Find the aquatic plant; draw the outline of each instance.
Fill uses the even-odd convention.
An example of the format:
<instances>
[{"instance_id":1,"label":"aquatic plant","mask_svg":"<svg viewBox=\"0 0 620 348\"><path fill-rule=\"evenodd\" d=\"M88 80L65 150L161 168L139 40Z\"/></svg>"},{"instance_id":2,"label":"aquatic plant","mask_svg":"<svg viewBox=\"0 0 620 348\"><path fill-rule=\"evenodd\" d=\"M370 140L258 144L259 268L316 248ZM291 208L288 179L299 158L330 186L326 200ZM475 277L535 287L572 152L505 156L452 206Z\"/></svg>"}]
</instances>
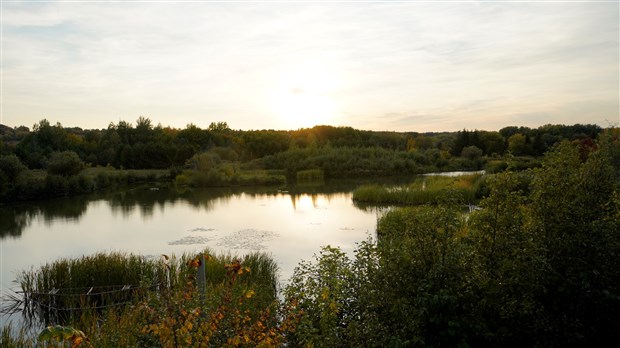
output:
<instances>
[{"instance_id":1,"label":"aquatic plant","mask_svg":"<svg viewBox=\"0 0 620 348\"><path fill-rule=\"evenodd\" d=\"M142 296L148 290L170 285L169 271L159 260L151 259L136 255L115 252L113 253L99 253L72 259L68 258L60 259L42 266L38 270L23 271L17 274L17 282L20 286L23 297L12 304L12 311L22 309L26 319L38 321L46 325L70 322L87 310L99 310L129 303Z\"/></svg>"},{"instance_id":2,"label":"aquatic plant","mask_svg":"<svg viewBox=\"0 0 620 348\"><path fill-rule=\"evenodd\" d=\"M431 203L436 203L448 196L458 199L466 203L474 201L482 178L482 174L472 174L455 177L439 176L425 176L417 178L411 183L406 185L387 186L374 184L368 185L362 185L353 191L353 200L357 202L379 204L394 204L415 205Z\"/></svg>"},{"instance_id":3,"label":"aquatic plant","mask_svg":"<svg viewBox=\"0 0 620 348\"><path fill-rule=\"evenodd\" d=\"M296 173L296 179L298 183L301 182L314 182L318 181L320 182L324 181L324 174L323 170L319 169L309 169L307 170L301 170Z\"/></svg>"}]
</instances>

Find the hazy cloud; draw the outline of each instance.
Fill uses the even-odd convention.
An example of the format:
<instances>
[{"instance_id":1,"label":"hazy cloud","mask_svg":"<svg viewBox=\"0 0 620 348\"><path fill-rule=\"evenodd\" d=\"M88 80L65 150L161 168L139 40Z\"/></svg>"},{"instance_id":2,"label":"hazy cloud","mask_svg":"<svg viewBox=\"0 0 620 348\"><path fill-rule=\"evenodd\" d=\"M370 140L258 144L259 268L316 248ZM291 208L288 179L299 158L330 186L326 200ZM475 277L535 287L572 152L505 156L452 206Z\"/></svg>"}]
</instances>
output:
<instances>
[{"instance_id":1,"label":"hazy cloud","mask_svg":"<svg viewBox=\"0 0 620 348\"><path fill-rule=\"evenodd\" d=\"M29 126L45 117L69 126L102 127L120 119L132 121L142 114L166 125L181 127L190 122L205 127L212 121L227 121L233 128L294 128L295 122L284 123L273 104L280 91L302 91L330 99L337 108L326 122L365 129L424 130L495 129L514 124L536 126L547 123L597 123L605 126L609 120L619 120L619 3L322 3L3 3L2 42L3 124ZM316 75L326 81L322 86Z\"/></svg>"}]
</instances>

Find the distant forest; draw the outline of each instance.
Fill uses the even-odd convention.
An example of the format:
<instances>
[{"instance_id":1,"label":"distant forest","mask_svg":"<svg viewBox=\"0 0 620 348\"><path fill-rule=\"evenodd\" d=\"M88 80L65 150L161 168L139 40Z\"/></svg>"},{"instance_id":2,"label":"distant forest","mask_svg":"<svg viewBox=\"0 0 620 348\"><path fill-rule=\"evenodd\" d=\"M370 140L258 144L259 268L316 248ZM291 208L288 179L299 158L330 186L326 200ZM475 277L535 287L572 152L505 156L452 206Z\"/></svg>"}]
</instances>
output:
<instances>
[{"instance_id":1,"label":"distant forest","mask_svg":"<svg viewBox=\"0 0 620 348\"><path fill-rule=\"evenodd\" d=\"M247 162L297 149L333 147L331 148L379 148L392 151L414 152L437 164L440 169L447 160L456 157L474 159L484 156L501 156L507 153L517 156L541 156L560 140L579 141L592 141L603 129L596 125L547 125L536 128L510 126L496 131L463 130L456 132L445 132L433 133L369 131L345 127L321 126L288 131L274 130L231 130L226 122L212 122L206 130L191 123L183 129L155 126L149 118L139 117L134 125L125 121L110 124L107 129L86 130L76 127L64 127L59 123L53 124L44 119L30 129L24 126L12 128L0 124L0 153L4 155L15 153L29 169L45 169L52 152L73 151L85 162L95 166L110 166L127 169L165 169L177 166L185 166L190 158L196 154L218 148L227 148L235 152L227 153L236 160ZM426 159L418 158L420 163L424 163Z\"/></svg>"},{"instance_id":2,"label":"distant forest","mask_svg":"<svg viewBox=\"0 0 620 348\"><path fill-rule=\"evenodd\" d=\"M199 187L281 185L306 179L363 178L412 175L433 172L485 169L489 174L506 170L515 171L539 167L541 156L562 140L577 143L583 148L592 148L603 129L596 125L547 125L534 129L523 127L507 127L497 131L468 130L432 133L371 131L346 127L318 126L296 130L233 130L224 122L212 122L206 130L190 123L183 129L155 126L149 118L139 117L134 125L128 122L110 123L107 129L84 130L76 127L68 128L42 120L30 129L24 126L13 128L0 125L0 201L7 202L90 193L138 183L172 182L179 186Z\"/></svg>"}]
</instances>

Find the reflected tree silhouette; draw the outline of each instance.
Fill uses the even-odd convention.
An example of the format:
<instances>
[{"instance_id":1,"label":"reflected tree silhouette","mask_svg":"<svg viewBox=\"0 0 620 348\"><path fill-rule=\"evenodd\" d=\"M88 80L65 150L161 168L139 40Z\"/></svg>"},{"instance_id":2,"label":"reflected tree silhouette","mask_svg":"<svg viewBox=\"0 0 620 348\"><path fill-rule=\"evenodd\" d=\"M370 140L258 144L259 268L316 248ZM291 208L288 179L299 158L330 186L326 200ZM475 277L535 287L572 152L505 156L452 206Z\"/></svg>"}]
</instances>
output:
<instances>
[{"instance_id":1,"label":"reflected tree silhouette","mask_svg":"<svg viewBox=\"0 0 620 348\"><path fill-rule=\"evenodd\" d=\"M246 195L250 197L256 197L266 195L273 195L289 194L294 208L301 195L310 195L315 198L317 194L340 195L349 192L363 182L347 180L333 180L320 185L295 185L282 189L270 187L234 187L212 188L144 187L136 187L111 193L104 193L44 200L0 206L0 239L11 237L18 238L34 219L42 217L47 225L59 219L72 220L78 221L88 209L88 205L96 201L103 201L109 204L113 214L121 214L127 217L138 208L144 219L152 218L156 208L163 212L168 205L172 205L178 202L183 202L201 210L210 211L219 203L225 203L235 196ZM355 204L360 210L368 210L366 206Z\"/></svg>"},{"instance_id":2,"label":"reflected tree silhouette","mask_svg":"<svg viewBox=\"0 0 620 348\"><path fill-rule=\"evenodd\" d=\"M50 224L57 219L78 220L86 212L88 204L94 198L80 197L73 197L71 198L63 198L25 203L12 204L4 206L0 206L0 239L8 237L20 237L24 229L29 226L33 220L41 216L46 224Z\"/></svg>"}]
</instances>

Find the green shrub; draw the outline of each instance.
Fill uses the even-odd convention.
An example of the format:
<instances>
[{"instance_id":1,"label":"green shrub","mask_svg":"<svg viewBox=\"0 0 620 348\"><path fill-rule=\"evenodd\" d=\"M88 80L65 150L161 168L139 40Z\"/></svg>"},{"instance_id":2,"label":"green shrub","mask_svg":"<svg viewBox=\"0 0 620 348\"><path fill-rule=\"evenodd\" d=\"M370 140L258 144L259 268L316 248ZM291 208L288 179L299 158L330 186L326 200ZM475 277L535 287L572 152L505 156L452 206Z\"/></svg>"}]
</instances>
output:
<instances>
[{"instance_id":1,"label":"green shrub","mask_svg":"<svg viewBox=\"0 0 620 348\"><path fill-rule=\"evenodd\" d=\"M283 323L278 316L277 295L277 263L270 257L259 252L243 256L216 255L207 249L199 253L168 257L164 255L160 260L119 253L97 254L75 259L62 259L45 265L35 271L20 273L18 279L25 294L25 309L45 323L52 321L84 331L94 347L183 346L201 345L230 346L237 342L245 342L253 346L264 344L268 346L280 345L283 339ZM2 346L33 347L34 340L22 334L15 336L5 327L2 336ZM200 264L205 268L205 286L200 285ZM48 337L52 329L42 330L40 337Z\"/></svg>"},{"instance_id":2,"label":"green shrub","mask_svg":"<svg viewBox=\"0 0 620 348\"><path fill-rule=\"evenodd\" d=\"M484 169L486 173L491 174L498 173L504 171L508 168L508 162L507 162L503 160L493 160L495 161L490 161L486 164Z\"/></svg>"},{"instance_id":3,"label":"green shrub","mask_svg":"<svg viewBox=\"0 0 620 348\"><path fill-rule=\"evenodd\" d=\"M16 155L7 155L3 156L0 156L0 173L4 174L9 182L14 182L19 174L20 173L28 169L20 160Z\"/></svg>"},{"instance_id":4,"label":"green shrub","mask_svg":"<svg viewBox=\"0 0 620 348\"><path fill-rule=\"evenodd\" d=\"M415 205L431 203L437 203L447 197L458 200L464 203L473 202L476 198L476 192L478 191L482 175L478 174L473 174L455 177L435 176L426 176L417 179L409 185L387 186L378 185L374 184L361 186L353 191L353 200L359 202L377 204L398 204Z\"/></svg>"},{"instance_id":5,"label":"green shrub","mask_svg":"<svg viewBox=\"0 0 620 348\"><path fill-rule=\"evenodd\" d=\"M76 175L85 168L85 164L75 152L71 151L65 151L61 152L52 152L47 163L47 169L50 174L62 176L69 176Z\"/></svg>"},{"instance_id":6,"label":"green shrub","mask_svg":"<svg viewBox=\"0 0 620 348\"><path fill-rule=\"evenodd\" d=\"M296 175L297 182L304 182L323 181L324 179L324 174L323 170L319 169L310 169L308 170L302 170L297 172Z\"/></svg>"}]
</instances>

